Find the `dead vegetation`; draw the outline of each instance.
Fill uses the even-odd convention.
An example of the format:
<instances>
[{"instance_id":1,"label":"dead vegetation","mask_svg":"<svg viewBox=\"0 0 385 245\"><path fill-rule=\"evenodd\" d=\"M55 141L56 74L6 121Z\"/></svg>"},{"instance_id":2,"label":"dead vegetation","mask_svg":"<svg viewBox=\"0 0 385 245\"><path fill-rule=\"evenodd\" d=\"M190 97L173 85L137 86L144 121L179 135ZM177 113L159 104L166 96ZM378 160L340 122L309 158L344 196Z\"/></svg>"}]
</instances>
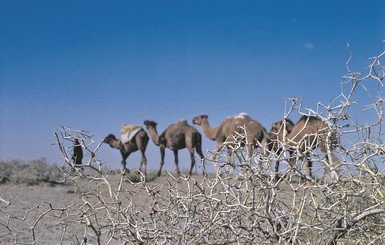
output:
<instances>
[{"instance_id":1,"label":"dead vegetation","mask_svg":"<svg viewBox=\"0 0 385 245\"><path fill-rule=\"evenodd\" d=\"M313 151L308 153L311 160L319 165L313 165L313 180L304 174L301 160L292 165L292 158L299 159L297 153L290 155L286 154L287 142L283 140L279 142L281 151L271 151L261 148L250 158L240 142L246 136L238 134L224 142L230 146L214 153L219 157L214 161L210 161L210 156L206 156L206 164L211 164L216 173L206 176L175 176L171 174L151 182L139 171L136 182L130 181L121 176L113 183L110 173L103 172L103 164L96 158L101 143L95 144L88 132L76 131L63 127L60 132L54 134L66 165L73 167L70 159L72 138L79 138L87 160L82 168L76 168L72 171L63 171L64 177L75 185L74 200L66 204L48 202L25 211L24 215L12 213L7 199L1 196L0 238L14 244L39 244L45 234L38 225L50 216L50 228L60 230L61 235L55 243L96 244L381 244L385 242L385 196L383 125L383 101L382 92L384 72L381 62L385 52L371 59L368 74L352 72L347 61L348 73L343 77L341 94L328 105L319 103L315 110L303 108L300 99L288 99L289 105L283 118L288 118L294 114L317 116L323 120L330 130L339 140L338 148L326 147L327 152ZM369 103L361 105L357 102L357 95L369 94ZM276 161L281 162L280 178L276 179L273 168ZM325 182L319 182L317 177L327 168ZM82 229L76 236L69 236L71 229ZM334 162L332 157L326 157L333 151L340 161ZM23 229L27 231L23 236L18 229ZM326 144L333 142L326 137ZM284 179L284 175L289 172L290 176ZM228 151L232 152L230 161Z\"/></svg>"},{"instance_id":2,"label":"dead vegetation","mask_svg":"<svg viewBox=\"0 0 385 245\"><path fill-rule=\"evenodd\" d=\"M43 159L32 160L34 161L25 162L20 160L0 161L0 183L8 183L18 184L37 185L42 183L55 184L59 184L63 182L64 176L59 166L50 164L47 163L46 159L42 158Z\"/></svg>"}]
</instances>

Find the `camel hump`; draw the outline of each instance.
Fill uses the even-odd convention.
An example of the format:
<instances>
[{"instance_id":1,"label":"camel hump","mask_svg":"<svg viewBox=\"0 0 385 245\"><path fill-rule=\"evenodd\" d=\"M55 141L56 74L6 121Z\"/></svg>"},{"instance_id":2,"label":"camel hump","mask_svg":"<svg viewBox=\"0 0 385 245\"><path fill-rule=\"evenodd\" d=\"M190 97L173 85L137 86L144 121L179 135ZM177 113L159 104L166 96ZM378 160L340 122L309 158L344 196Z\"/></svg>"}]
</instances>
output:
<instances>
[{"instance_id":1,"label":"camel hump","mask_svg":"<svg viewBox=\"0 0 385 245\"><path fill-rule=\"evenodd\" d=\"M121 142L124 144L130 142L137 133L142 129L141 126L137 125L128 125L126 124L121 127Z\"/></svg>"},{"instance_id":2,"label":"camel hump","mask_svg":"<svg viewBox=\"0 0 385 245\"><path fill-rule=\"evenodd\" d=\"M235 116L235 118L243 119L248 118L249 118L249 115L247 113L243 112L241 113L240 114Z\"/></svg>"},{"instance_id":3,"label":"camel hump","mask_svg":"<svg viewBox=\"0 0 385 245\"><path fill-rule=\"evenodd\" d=\"M249 115L247 113L243 112L241 113L240 113L237 115L229 116L224 119L226 121L230 120L234 120L235 118L235 120L240 119L242 120L243 119L249 118Z\"/></svg>"},{"instance_id":4,"label":"camel hump","mask_svg":"<svg viewBox=\"0 0 385 245\"><path fill-rule=\"evenodd\" d=\"M308 123L321 122L322 122L322 119L316 116L310 115L304 115L300 118L299 122L305 122L307 121Z\"/></svg>"},{"instance_id":5,"label":"camel hump","mask_svg":"<svg viewBox=\"0 0 385 245\"><path fill-rule=\"evenodd\" d=\"M177 122L175 123L178 125L188 125L187 120L185 119L183 119Z\"/></svg>"}]
</instances>

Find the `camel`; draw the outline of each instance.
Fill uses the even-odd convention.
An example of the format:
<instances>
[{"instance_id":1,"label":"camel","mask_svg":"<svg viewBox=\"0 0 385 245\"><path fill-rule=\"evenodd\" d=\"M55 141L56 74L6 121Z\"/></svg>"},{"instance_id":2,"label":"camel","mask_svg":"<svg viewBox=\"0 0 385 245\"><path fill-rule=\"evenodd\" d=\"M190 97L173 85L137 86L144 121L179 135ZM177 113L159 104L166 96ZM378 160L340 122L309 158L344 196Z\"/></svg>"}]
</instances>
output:
<instances>
[{"instance_id":1,"label":"camel","mask_svg":"<svg viewBox=\"0 0 385 245\"><path fill-rule=\"evenodd\" d=\"M124 138L126 134L122 134L122 139L118 140L113 134L109 134L103 141L104 143L109 144L111 148L119 149L122 157L122 173L124 174L130 170L126 168L126 160L130 154L139 150L142 154L139 171L141 171L144 164L144 174L147 175L147 160L145 155L145 151L149 140L147 133L143 128L139 127L140 128L136 128L134 134L125 142ZM124 133L123 131L127 125L122 126L122 133ZM123 143L122 141L123 138Z\"/></svg>"},{"instance_id":2,"label":"camel","mask_svg":"<svg viewBox=\"0 0 385 245\"><path fill-rule=\"evenodd\" d=\"M144 123L146 126L152 140L155 145L160 147L161 158L160 167L158 172L158 176L160 176L164 162L165 152L165 148L168 148L174 152L174 156L177 173L180 174L178 155L178 150L182 149L187 148L190 154L191 161L191 165L189 174L191 175L193 168L195 164L194 151L194 147L204 165L204 157L202 151L202 143L201 134L197 131L195 127L188 125L187 120L182 120L175 123L166 128L162 134L158 135L156 126L158 126L156 122L148 120L144 121ZM205 169L203 172L205 173Z\"/></svg>"},{"instance_id":3,"label":"camel","mask_svg":"<svg viewBox=\"0 0 385 245\"><path fill-rule=\"evenodd\" d=\"M281 120L272 124L272 126L268 134L269 141L268 148L269 151L274 151L279 156L282 152L282 145L287 137L291 132L293 130L294 124L290 119L284 119L286 120ZM276 177L278 176L279 164L278 160L277 162L276 160L274 168L274 172Z\"/></svg>"},{"instance_id":4,"label":"camel","mask_svg":"<svg viewBox=\"0 0 385 245\"><path fill-rule=\"evenodd\" d=\"M254 148L258 144L267 145L266 138L267 133L264 127L258 122L249 117L247 113L241 113L238 115L225 118L219 126L215 128L211 128L208 119L208 115L204 114L194 117L192 123L201 126L205 136L211 140L216 141L217 145L212 156L212 160L216 159L218 153L223 149L225 141L230 137L238 138L239 135L246 135L246 138L242 141L241 146L245 146L246 144L249 160L253 153Z\"/></svg>"},{"instance_id":5,"label":"camel","mask_svg":"<svg viewBox=\"0 0 385 245\"><path fill-rule=\"evenodd\" d=\"M326 161L330 164L330 157L333 164L338 166L339 160L332 152L332 148L338 143L335 134L331 134L327 123L318 117L303 115L300 119L294 126L291 121L287 120L285 125L282 120L274 123L269 133L270 137L275 137L276 142L283 144L287 143L286 146L291 156L296 152L296 158L291 157L291 162L292 166L297 160L303 160L303 166L306 178L310 180L311 178L311 173L312 163L309 158L310 151L316 148L319 148L321 152L325 154ZM323 175L319 181L323 182L327 172L327 168L325 165ZM279 166L279 162L276 162L275 169L275 173L277 174ZM285 139L283 127L286 128L287 137ZM276 146L276 150L280 147ZM307 164L305 164L305 160L307 160Z\"/></svg>"}]
</instances>

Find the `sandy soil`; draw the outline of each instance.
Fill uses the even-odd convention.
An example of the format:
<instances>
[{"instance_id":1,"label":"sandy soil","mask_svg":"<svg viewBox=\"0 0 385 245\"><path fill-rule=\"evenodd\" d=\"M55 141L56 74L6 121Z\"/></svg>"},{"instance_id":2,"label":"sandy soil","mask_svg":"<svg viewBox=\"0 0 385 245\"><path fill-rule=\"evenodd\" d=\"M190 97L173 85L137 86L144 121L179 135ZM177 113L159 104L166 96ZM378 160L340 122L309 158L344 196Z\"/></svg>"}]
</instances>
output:
<instances>
[{"instance_id":1,"label":"sandy soil","mask_svg":"<svg viewBox=\"0 0 385 245\"><path fill-rule=\"evenodd\" d=\"M95 232L83 223L88 221L83 218L82 214L89 213L90 206L86 205L89 203L95 207L101 207L97 204L99 200L95 193L101 193L105 198L106 203L109 203L110 190L116 194L120 185L119 198L122 202L122 207L135 207L139 209L153 200L146 190L144 186L140 184L133 184L125 181L121 182L121 174L112 174L104 180L99 178L94 179L80 178L75 178L73 182L69 182L63 185L58 185L52 186L48 184L42 184L34 186L7 184L0 184L0 244L81 244L85 242L82 238L87 237L87 244L99 244L95 237ZM168 187L175 181L172 177L166 175L156 178L154 181L147 183L147 187L157 190L163 193L168 191ZM202 180L203 176L194 176L194 179L198 181ZM113 240L110 244L121 244ZM100 244L105 244L108 242L103 240ZM184 186L188 181L183 183Z\"/></svg>"},{"instance_id":2,"label":"sandy soil","mask_svg":"<svg viewBox=\"0 0 385 245\"><path fill-rule=\"evenodd\" d=\"M85 230L80 210L85 210L89 207L84 203L89 202L93 204L97 203L97 200L93 193L103 193L103 196L109 196L109 185L113 193L117 193L118 188L121 183L121 190L119 193L121 201L131 202L131 206L142 206L151 200L145 188L139 184L133 184L125 181L121 182L121 175L117 174L112 174L107 177L108 186L105 180L101 179L76 178L75 182L52 186L48 184L42 184L33 186L29 186L22 184L0 184L0 244L33 244L33 240L37 244L80 244L84 242L83 238L87 233L87 244L98 244L97 240L93 239L92 233L92 229ZM170 181L170 176L162 176L147 184L151 188L167 191L164 187L169 185ZM100 243L105 244L107 240ZM194 177L200 179L198 175ZM119 244L111 242L110 244Z\"/></svg>"},{"instance_id":3,"label":"sandy soil","mask_svg":"<svg viewBox=\"0 0 385 245\"><path fill-rule=\"evenodd\" d=\"M78 185L70 182L65 184L52 186L48 184L42 184L33 186L29 186L21 184L0 184L0 244L33 244L33 240L38 244L76 244L81 243L85 233L84 226L80 223L81 215L78 211L84 208L85 200L90 200L89 193L98 193L97 189L104 193L108 191L108 187L103 180L75 179ZM145 190L123 181L121 195L135 193L135 201L139 203L148 196ZM118 188L120 181L120 175L109 175L107 180L114 192ZM150 185L156 185L162 183L165 178L160 177ZM96 244L97 241L88 238L87 244Z\"/></svg>"}]
</instances>

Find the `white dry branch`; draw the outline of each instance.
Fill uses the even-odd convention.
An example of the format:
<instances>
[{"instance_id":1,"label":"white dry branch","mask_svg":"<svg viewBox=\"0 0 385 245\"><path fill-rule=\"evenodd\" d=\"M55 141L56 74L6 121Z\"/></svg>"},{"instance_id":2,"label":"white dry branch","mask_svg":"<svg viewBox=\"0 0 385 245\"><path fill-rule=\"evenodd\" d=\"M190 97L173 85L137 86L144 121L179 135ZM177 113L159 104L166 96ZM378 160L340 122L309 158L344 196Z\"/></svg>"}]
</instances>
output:
<instances>
[{"instance_id":1,"label":"white dry branch","mask_svg":"<svg viewBox=\"0 0 385 245\"><path fill-rule=\"evenodd\" d=\"M103 170L101 162L96 159L100 144L92 148L95 143L87 132L61 127L61 133L55 133L56 142L66 166L73 167L70 159L72 138L78 138L89 159L82 169L75 171L63 167L64 175L77 187L70 204L45 203L42 207L32 207L21 216L7 212L8 201L0 199L7 207L1 207L0 214L8 218L0 219L0 238L15 244L39 244L45 235L38 225L49 218L51 225L61 231L61 237L51 243L92 244L373 244L383 244L385 240L385 196L383 125L383 99L380 91L376 97L371 97L371 104L359 106L356 98L362 91L366 95L372 86L366 84L374 82L377 90L383 87L384 70L381 63L384 53L371 59L367 76L349 69L350 56L347 65L348 73L343 78L341 94L328 105L319 103L316 110L303 109L301 101L295 98L288 99L290 105L283 118L287 119L294 114L318 116L326 124L329 132L333 132L338 139L338 145L332 145L331 134L326 134L326 154L316 150L308 152L312 162L318 163L320 169L326 169L326 180L319 183L317 167L313 166L314 180L306 178L301 164L293 164L292 159L298 158L299 150L291 156L284 152L288 149L287 140L278 143L282 146L280 151L266 149L261 144L250 159L241 142L247 137L240 133L229 139L215 162L205 161L212 164L216 172L205 176L175 176L170 174L150 182L145 175L139 175L139 181L129 180L127 176L119 176L118 182L112 182L110 172ZM276 161L284 162L282 174L291 170L292 178L276 178L272 167ZM363 108L373 116L361 120L354 112ZM16 227L23 224L29 232L29 238L22 237ZM81 235L70 236L71 231L82 229ZM338 161L329 156L333 153L337 155Z\"/></svg>"}]
</instances>

